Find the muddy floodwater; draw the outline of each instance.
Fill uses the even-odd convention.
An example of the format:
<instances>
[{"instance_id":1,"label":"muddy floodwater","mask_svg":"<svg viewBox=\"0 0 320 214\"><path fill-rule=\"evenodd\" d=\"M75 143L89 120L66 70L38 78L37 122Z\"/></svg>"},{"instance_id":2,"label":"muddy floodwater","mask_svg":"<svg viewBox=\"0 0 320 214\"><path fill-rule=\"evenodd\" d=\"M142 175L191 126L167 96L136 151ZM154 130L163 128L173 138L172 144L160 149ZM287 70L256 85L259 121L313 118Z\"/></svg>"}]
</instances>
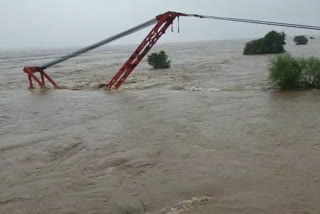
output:
<instances>
[{"instance_id":1,"label":"muddy floodwater","mask_svg":"<svg viewBox=\"0 0 320 214\"><path fill-rule=\"evenodd\" d=\"M0 52L0 213L41 213L170 214L320 214L320 90L281 92L272 87L268 80L268 63L275 56L242 56L242 50L246 41L214 41L207 42L158 45L155 50L166 50L172 61L172 68L167 70L151 70L145 61L134 71L120 90L108 92L97 88L98 84L106 82L113 76L135 47L131 46L116 46L106 47L51 68L48 72L64 90L28 90L27 76L21 71L24 65L38 65L70 51L69 49ZM316 38L307 46L294 46L290 41L286 48L294 56L320 56L320 41Z\"/></svg>"}]
</instances>

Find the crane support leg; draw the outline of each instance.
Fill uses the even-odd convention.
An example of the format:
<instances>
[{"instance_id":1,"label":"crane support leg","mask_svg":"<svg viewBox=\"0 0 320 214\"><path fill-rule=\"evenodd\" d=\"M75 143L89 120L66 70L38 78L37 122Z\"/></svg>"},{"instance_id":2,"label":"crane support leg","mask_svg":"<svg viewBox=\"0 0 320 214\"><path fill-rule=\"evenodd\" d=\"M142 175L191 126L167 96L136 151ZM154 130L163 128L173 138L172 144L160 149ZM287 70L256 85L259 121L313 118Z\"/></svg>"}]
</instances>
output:
<instances>
[{"instance_id":1,"label":"crane support leg","mask_svg":"<svg viewBox=\"0 0 320 214\"><path fill-rule=\"evenodd\" d=\"M166 31L171 24L172 24L176 17L185 15L180 13L172 12L168 12L166 13L161 15L157 17L158 22L130 57L127 61L120 69L116 74L109 82L106 86L109 89L113 88L118 89L121 85L145 56L149 51Z\"/></svg>"},{"instance_id":2,"label":"crane support leg","mask_svg":"<svg viewBox=\"0 0 320 214\"><path fill-rule=\"evenodd\" d=\"M45 88L46 85L45 80L46 79L55 87L53 88L58 88L57 84L55 82L44 70L39 67L26 67L23 69L26 74L27 72L29 83L29 89L34 89L33 80L38 84L40 88ZM34 73L36 73L39 72L40 74L40 80L39 77Z\"/></svg>"}]
</instances>

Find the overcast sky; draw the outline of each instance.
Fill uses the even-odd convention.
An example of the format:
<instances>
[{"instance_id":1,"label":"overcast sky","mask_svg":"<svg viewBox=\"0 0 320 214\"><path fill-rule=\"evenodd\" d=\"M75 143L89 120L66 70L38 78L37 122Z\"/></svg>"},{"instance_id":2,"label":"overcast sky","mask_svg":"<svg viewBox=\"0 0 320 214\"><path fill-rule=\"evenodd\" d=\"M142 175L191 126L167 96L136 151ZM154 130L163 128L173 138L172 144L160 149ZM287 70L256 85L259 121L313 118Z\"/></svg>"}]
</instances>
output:
<instances>
[{"instance_id":1,"label":"overcast sky","mask_svg":"<svg viewBox=\"0 0 320 214\"><path fill-rule=\"evenodd\" d=\"M314 0L0 0L0 49L50 48L73 47L88 45L103 39L146 21L160 14L169 10L181 12L220 16L225 16L305 24L320 25L320 0ZM302 30L290 30L283 28L245 24L190 18L181 18L181 34L176 34L169 31L160 42L169 42L250 38L261 37L268 31L273 29L284 30L290 34L316 34L317 32ZM143 31L118 41L113 44L131 44L140 42L149 30Z\"/></svg>"}]
</instances>

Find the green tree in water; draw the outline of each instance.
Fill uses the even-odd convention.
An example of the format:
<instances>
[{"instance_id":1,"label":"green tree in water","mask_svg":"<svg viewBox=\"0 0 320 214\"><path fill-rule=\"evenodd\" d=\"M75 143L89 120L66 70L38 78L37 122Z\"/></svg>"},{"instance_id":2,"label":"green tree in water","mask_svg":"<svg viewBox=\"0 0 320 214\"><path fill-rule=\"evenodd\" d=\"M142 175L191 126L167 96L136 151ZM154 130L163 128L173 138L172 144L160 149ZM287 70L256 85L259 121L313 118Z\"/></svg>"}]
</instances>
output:
<instances>
[{"instance_id":1,"label":"green tree in water","mask_svg":"<svg viewBox=\"0 0 320 214\"><path fill-rule=\"evenodd\" d=\"M296 45L304 45L308 44L309 41L307 37L302 35L300 36L296 36L294 39L294 43L295 41Z\"/></svg>"},{"instance_id":2,"label":"green tree in water","mask_svg":"<svg viewBox=\"0 0 320 214\"><path fill-rule=\"evenodd\" d=\"M320 59L315 57L311 57L305 58L294 57L290 55L281 55L273 60L269 68L270 74L270 78L274 84L278 86L282 89L307 89L311 88L320 89Z\"/></svg>"},{"instance_id":3,"label":"green tree in water","mask_svg":"<svg viewBox=\"0 0 320 214\"><path fill-rule=\"evenodd\" d=\"M152 53L152 54L148 56L148 64L152 66L155 69L165 69L170 68L171 64L170 60L168 60L168 56L166 55L165 51L161 51L158 53Z\"/></svg>"},{"instance_id":4,"label":"green tree in water","mask_svg":"<svg viewBox=\"0 0 320 214\"><path fill-rule=\"evenodd\" d=\"M269 54L274 54L281 53L285 52L284 46L285 44L286 34L283 32L280 33L275 31L272 31L265 35L265 37L257 40L253 40L253 41L247 43L243 52L244 55Z\"/></svg>"}]
</instances>

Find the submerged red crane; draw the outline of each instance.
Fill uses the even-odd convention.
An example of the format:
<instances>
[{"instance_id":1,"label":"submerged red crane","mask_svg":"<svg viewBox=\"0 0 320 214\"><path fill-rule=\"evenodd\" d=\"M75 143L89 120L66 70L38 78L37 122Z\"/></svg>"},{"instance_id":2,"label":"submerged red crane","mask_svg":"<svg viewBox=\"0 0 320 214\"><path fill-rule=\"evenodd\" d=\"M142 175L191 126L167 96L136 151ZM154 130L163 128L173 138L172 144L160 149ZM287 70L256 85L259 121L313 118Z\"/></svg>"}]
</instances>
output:
<instances>
[{"instance_id":1,"label":"submerged red crane","mask_svg":"<svg viewBox=\"0 0 320 214\"><path fill-rule=\"evenodd\" d=\"M155 25L146 37L111 80L106 84L100 85L109 89L113 88L118 89L121 85L146 55L149 51L166 31L170 25L172 25L175 19L184 16L219 20L237 22L266 25L280 26L284 27L299 28L311 30L320 30L320 26L312 26L308 25L294 24L247 19L232 18L226 17L209 16L193 14L188 14L170 11L160 15L155 18L121 33L74 52L47 63L41 66L24 67L23 71L27 74L29 82L29 87L30 89L34 88L34 81L38 84L40 88L46 88L46 80L52 84L54 88L59 88L58 84L44 71L53 66L84 53L123 37L155 24ZM39 73L39 75L35 74Z\"/></svg>"}]
</instances>

